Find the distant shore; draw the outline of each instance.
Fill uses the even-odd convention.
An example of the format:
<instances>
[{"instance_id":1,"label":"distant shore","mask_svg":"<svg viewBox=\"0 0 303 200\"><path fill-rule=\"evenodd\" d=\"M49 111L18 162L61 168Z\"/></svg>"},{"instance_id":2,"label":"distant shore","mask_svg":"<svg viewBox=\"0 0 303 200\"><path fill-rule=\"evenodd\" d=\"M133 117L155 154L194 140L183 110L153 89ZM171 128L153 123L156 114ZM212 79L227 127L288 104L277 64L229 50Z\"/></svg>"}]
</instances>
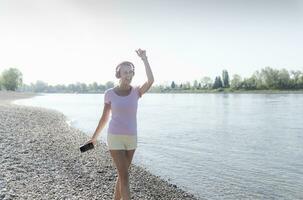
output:
<instances>
[{"instance_id":1,"label":"distant shore","mask_svg":"<svg viewBox=\"0 0 303 200\"><path fill-rule=\"evenodd\" d=\"M199 93L208 94L206 93L215 94L225 93L232 94L303 94L303 90L238 90L222 89L219 89L215 90L167 90L160 92L159 90L158 92L154 91L149 93L169 94L171 93L178 94L201 94Z\"/></svg>"},{"instance_id":2,"label":"distant shore","mask_svg":"<svg viewBox=\"0 0 303 200\"><path fill-rule=\"evenodd\" d=\"M26 106L22 106L11 104L12 101L22 98L28 98L38 95L34 93L28 93L8 92L0 91L0 148L1 152L0 157L0 199L108 199L112 199L113 190L117 176L116 171L108 151L107 146L99 141L95 149L84 153L79 152L79 146L89 139L87 135L79 130L69 126L66 122L66 117L61 113L53 110ZM197 198L174 185L152 174L142 167L132 165L130 169L130 188L132 195L132 199L182 199L189 200Z\"/></svg>"},{"instance_id":3,"label":"distant shore","mask_svg":"<svg viewBox=\"0 0 303 200\"><path fill-rule=\"evenodd\" d=\"M233 90L227 89L207 90L173 90L167 89L169 90L159 91L151 91L147 93L156 94L303 94L303 90ZM94 94L102 94L105 92L103 91L100 91L96 92L86 92L82 93L74 92L68 92L48 93L27 93L36 96L34 95L45 94ZM20 94L21 98L23 93L20 93L21 95ZM17 97L15 98L18 98L18 94ZM1 90L0 93L1 95Z\"/></svg>"}]
</instances>

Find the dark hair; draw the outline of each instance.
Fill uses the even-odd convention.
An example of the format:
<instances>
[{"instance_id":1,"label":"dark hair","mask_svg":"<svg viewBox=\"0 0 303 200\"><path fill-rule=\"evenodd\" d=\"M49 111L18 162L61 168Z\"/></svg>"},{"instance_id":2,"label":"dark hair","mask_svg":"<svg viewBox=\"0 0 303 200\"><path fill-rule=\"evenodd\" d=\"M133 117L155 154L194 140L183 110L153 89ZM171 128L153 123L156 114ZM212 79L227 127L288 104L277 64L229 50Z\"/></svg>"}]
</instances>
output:
<instances>
[{"instance_id":1,"label":"dark hair","mask_svg":"<svg viewBox=\"0 0 303 200\"><path fill-rule=\"evenodd\" d=\"M134 63L132 63L128 61L124 61L122 62L118 65L117 65L116 69L116 73L115 74L116 78L120 78L121 77L120 70L122 65L126 65L131 67L134 75L135 73L135 68L133 64Z\"/></svg>"}]
</instances>

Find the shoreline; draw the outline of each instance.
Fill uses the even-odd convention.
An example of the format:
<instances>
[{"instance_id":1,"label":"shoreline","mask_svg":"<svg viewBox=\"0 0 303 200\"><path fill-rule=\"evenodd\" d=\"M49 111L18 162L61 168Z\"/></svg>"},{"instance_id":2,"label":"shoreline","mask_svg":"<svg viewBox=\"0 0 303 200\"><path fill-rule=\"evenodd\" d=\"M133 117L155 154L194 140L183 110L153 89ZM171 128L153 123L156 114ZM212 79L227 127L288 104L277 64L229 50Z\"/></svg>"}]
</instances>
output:
<instances>
[{"instance_id":1,"label":"shoreline","mask_svg":"<svg viewBox=\"0 0 303 200\"><path fill-rule=\"evenodd\" d=\"M151 92L149 93L158 94L303 94L303 90L302 89L300 90L169 90L161 92Z\"/></svg>"},{"instance_id":2,"label":"shoreline","mask_svg":"<svg viewBox=\"0 0 303 200\"><path fill-rule=\"evenodd\" d=\"M0 105L1 103L4 104L10 104L14 105L11 103L15 100L26 98L30 98L41 95L38 93L31 93L33 92L24 93L8 91L1 91L0 89Z\"/></svg>"},{"instance_id":3,"label":"shoreline","mask_svg":"<svg viewBox=\"0 0 303 200\"><path fill-rule=\"evenodd\" d=\"M90 138L85 133L68 125L64 114L54 110L13 104L12 101L22 98L29 98L40 94L30 93L6 92L0 91L0 110L1 114L0 123L0 148L1 152L0 161L0 199L108 199L112 199L115 183L117 176L115 167L113 163L106 145L99 139L95 149L82 153L78 150L80 146ZM184 191L177 186L159 177L152 174L142 167L132 164L130 168L130 188L133 199L198 199L198 198Z\"/></svg>"},{"instance_id":4,"label":"shoreline","mask_svg":"<svg viewBox=\"0 0 303 200\"><path fill-rule=\"evenodd\" d=\"M232 91L228 90L167 90L162 92L160 91L151 91L147 93L150 94L303 94L303 90L302 89L300 90L236 90ZM105 91L102 91L98 92L86 92L82 93L74 92L60 92L48 93L50 92L32 93L33 94L103 94L104 92ZM0 92L1 94L1 90Z\"/></svg>"}]
</instances>

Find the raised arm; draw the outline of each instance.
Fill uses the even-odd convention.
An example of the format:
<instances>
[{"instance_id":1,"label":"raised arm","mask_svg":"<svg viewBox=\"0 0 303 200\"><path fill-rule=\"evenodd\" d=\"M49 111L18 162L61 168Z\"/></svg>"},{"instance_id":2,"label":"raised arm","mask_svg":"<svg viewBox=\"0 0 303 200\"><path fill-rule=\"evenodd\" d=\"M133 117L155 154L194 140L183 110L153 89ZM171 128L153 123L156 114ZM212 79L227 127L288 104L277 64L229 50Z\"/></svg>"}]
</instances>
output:
<instances>
[{"instance_id":1,"label":"raised arm","mask_svg":"<svg viewBox=\"0 0 303 200\"><path fill-rule=\"evenodd\" d=\"M144 50L139 49L135 51L142 60L144 64L147 77L147 81L141 86L140 86L139 90L141 95L142 95L148 91L152 85L154 81L154 79L153 74L151 69L146 55L146 51Z\"/></svg>"}]
</instances>

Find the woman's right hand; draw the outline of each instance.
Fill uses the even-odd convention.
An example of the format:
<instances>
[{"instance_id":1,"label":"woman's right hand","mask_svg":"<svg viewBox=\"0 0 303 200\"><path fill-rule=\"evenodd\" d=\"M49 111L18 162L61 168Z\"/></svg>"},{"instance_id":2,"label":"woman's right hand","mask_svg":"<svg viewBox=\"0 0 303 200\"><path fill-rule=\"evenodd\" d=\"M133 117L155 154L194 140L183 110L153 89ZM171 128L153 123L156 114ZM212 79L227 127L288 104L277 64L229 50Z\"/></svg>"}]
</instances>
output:
<instances>
[{"instance_id":1,"label":"woman's right hand","mask_svg":"<svg viewBox=\"0 0 303 200\"><path fill-rule=\"evenodd\" d=\"M91 142L94 144L92 145L96 145L97 141L97 139L93 137L84 144L87 144Z\"/></svg>"}]
</instances>

